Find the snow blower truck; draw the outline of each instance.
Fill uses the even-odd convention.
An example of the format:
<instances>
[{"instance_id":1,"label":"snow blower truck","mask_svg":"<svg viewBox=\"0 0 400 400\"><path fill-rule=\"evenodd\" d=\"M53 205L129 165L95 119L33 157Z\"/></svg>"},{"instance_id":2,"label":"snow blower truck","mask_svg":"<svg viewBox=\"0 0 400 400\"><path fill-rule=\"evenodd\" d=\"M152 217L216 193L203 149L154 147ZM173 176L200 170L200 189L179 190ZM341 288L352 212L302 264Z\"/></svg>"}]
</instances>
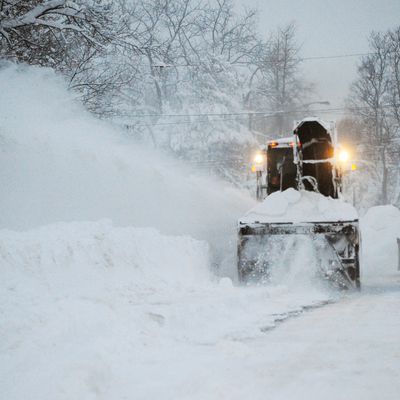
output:
<instances>
[{"instance_id":1,"label":"snow blower truck","mask_svg":"<svg viewBox=\"0 0 400 400\"><path fill-rule=\"evenodd\" d=\"M343 162L347 160L347 153L339 153L334 125L325 122L317 118L307 118L295 124L293 137L269 141L267 145L255 158L255 164L251 169L256 173L257 185L257 199L262 201L238 221L238 277L240 282L245 283L268 281L277 263L282 262L282 258L299 257L299 253L285 250L289 242L296 248L293 238L306 237L311 240L318 262L318 272L337 286L343 288L360 287L360 263L359 259L360 239L358 215L353 206L341 200L342 180L345 170Z\"/></svg>"}]
</instances>

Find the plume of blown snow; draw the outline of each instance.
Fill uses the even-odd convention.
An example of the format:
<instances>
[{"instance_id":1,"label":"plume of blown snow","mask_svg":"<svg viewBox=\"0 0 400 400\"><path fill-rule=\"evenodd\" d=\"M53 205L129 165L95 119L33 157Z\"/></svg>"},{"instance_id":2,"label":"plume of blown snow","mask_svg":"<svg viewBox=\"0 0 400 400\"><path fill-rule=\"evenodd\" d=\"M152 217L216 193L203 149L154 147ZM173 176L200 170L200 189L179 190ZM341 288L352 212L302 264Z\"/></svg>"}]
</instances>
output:
<instances>
[{"instance_id":1,"label":"plume of blown snow","mask_svg":"<svg viewBox=\"0 0 400 400\"><path fill-rule=\"evenodd\" d=\"M186 234L208 242L216 248L233 250L236 220L247 209L254 204L250 196L212 177L198 174L188 166L164 155L155 149L141 146L125 137L121 131L87 113L66 88L66 83L51 70L47 69L9 64L0 69L0 81L2 89L0 93L0 183L3 190L0 199L0 228L23 230L61 221L95 221L105 218L110 219L118 226L154 227L162 233L176 235Z\"/></svg>"}]
</instances>

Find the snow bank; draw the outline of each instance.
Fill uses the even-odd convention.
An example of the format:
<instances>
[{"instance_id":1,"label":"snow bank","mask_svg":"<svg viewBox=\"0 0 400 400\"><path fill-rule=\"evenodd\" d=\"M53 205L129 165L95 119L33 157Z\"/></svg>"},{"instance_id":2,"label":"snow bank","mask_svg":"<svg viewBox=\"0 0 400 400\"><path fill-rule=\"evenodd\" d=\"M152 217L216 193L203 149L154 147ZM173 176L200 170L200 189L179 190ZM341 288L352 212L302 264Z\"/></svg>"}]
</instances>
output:
<instances>
[{"instance_id":1,"label":"snow bank","mask_svg":"<svg viewBox=\"0 0 400 400\"><path fill-rule=\"evenodd\" d=\"M306 191L297 191L291 188L281 192L276 192L270 195L261 203L257 205L248 212L239 221L243 223L260 222L292 222L296 223L305 222L352 221L358 219L357 211L351 205L340 200L329 198L314 192Z\"/></svg>"},{"instance_id":2,"label":"snow bank","mask_svg":"<svg viewBox=\"0 0 400 400\"><path fill-rule=\"evenodd\" d=\"M393 273L397 270L398 260L397 238L400 238L400 210L392 205L380 206L370 208L367 212L361 219L360 223L362 232L362 245L363 255L362 264L364 275L377 276L389 273Z\"/></svg>"},{"instance_id":3,"label":"snow bank","mask_svg":"<svg viewBox=\"0 0 400 400\"><path fill-rule=\"evenodd\" d=\"M219 286L208 279L208 247L204 242L185 237L166 237L151 229L112 226L109 221L94 222L59 223L23 232L0 230L0 272L2 277L0 288L0 376L2 397L11 400L31 398L45 400L91 399L146 399L207 398L212 376L217 381L229 376L229 369L232 362L239 366L247 359L257 354L250 354L246 342L264 339L266 331L272 329L279 321L302 312L306 306L317 306L331 298L329 293L308 286L306 291L296 283L290 290L284 286L245 288L234 287L227 278Z\"/></svg>"},{"instance_id":4,"label":"snow bank","mask_svg":"<svg viewBox=\"0 0 400 400\"><path fill-rule=\"evenodd\" d=\"M208 245L203 241L198 241L189 237L176 237L160 235L156 230L148 228L114 227L111 222L105 220L95 223L91 222L59 223L24 232L0 230L0 264L3 278L17 287L24 280L16 275L17 280L7 279L18 271L18 274L49 276L57 276L58 280L63 282L64 293L73 294L78 287L85 286L84 291L103 286L110 277L120 283L140 292L151 287L156 288L167 285L173 287L183 285L201 285L209 280L208 261Z\"/></svg>"}]
</instances>

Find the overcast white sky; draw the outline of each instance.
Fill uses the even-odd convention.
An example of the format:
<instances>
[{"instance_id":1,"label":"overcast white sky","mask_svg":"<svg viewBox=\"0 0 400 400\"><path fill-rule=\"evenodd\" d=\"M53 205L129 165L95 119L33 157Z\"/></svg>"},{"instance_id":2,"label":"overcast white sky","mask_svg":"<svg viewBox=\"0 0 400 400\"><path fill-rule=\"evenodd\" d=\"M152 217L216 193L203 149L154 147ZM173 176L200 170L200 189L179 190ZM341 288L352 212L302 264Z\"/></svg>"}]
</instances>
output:
<instances>
[{"instance_id":1,"label":"overcast white sky","mask_svg":"<svg viewBox=\"0 0 400 400\"><path fill-rule=\"evenodd\" d=\"M297 27L299 45L302 44L301 57L326 56L368 52L368 45L367 38L371 30L382 31L400 25L400 0L257 0L236 0L237 3L247 7L257 7L261 12L259 24L261 31L267 33L278 27L294 21ZM308 79L316 83L318 92L315 96L315 100L329 100L332 106L341 106L347 93L348 87L355 76L356 70L357 58L347 58L345 59L313 60L304 62L303 69Z\"/></svg>"}]
</instances>

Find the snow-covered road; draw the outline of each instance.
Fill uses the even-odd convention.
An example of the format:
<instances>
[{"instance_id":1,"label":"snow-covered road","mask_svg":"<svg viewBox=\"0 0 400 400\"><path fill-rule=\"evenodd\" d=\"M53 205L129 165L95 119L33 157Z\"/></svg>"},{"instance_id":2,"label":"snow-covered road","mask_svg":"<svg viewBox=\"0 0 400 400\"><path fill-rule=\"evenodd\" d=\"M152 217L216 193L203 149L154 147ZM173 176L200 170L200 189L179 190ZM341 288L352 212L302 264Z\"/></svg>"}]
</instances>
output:
<instances>
[{"instance_id":1,"label":"snow-covered road","mask_svg":"<svg viewBox=\"0 0 400 400\"><path fill-rule=\"evenodd\" d=\"M398 399L400 394L400 278L398 274L391 276L385 283L369 282L360 294L349 296L337 303L328 305L287 321L265 336L243 345L248 353L246 357L233 357L228 364L233 366L225 381L217 384L221 392L223 387L230 387L231 399L336 399ZM198 398L220 398L211 392Z\"/></svg>"},{"instance_id":2,"label":"snow-covered road","mask_svg":"<svg viewBox=\"0 0 400 400\"><path fill-rule=\"evenodd\" d=\"M400 278L398 274L392 276L384 283L370 282L361 293L349 295L337 302L303 313L286 321L261 335L250 338L225 337L214 343L193 344L177 355L166 368L162 378L147 387L143 399L159 397L162 392L163 398L174 399L322 399L372 399L398 399L400 391Z\"/></svg>"}]
</instances>

